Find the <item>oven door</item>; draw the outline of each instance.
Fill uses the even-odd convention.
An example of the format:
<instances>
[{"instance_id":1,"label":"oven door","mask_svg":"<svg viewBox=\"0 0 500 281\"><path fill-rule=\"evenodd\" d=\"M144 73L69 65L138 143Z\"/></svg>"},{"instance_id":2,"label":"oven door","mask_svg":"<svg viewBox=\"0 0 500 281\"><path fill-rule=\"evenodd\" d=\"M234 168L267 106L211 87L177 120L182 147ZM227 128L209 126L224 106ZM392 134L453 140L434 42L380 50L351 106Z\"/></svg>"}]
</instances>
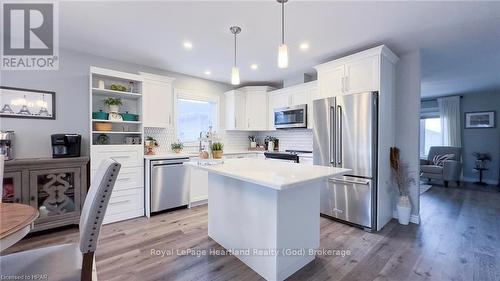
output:
<instances>
[{"instance_id":1,"label":"oven door","mask_svg":"<svg viewBox=\"0 0 500 281\"><path fill-rule=\"evenodd\" d=\"M302 104L304 105L299 105L295 106L279 108L274 109L274 124L275 128L279 129L286 128L307 128L307 104Z\"/></svg>"}]
</instances>

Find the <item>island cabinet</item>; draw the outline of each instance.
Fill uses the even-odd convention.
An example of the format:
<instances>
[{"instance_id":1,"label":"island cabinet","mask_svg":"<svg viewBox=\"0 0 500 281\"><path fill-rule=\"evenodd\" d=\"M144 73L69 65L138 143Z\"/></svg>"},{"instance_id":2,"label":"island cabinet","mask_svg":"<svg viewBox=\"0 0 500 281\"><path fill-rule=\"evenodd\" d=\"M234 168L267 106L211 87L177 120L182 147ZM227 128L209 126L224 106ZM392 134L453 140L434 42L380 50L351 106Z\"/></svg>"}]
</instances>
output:
<instances>
[{"instance_id":1,"label":"island cabinet","mask_svg":"<svg viewBox=\"0 0 500 281\"><path fill-rule=\"evenodd\" d=\"M272 90L273 88L266 86L247 86L235 90L229 91L225 93L225 130L247 130L268 130L268 92Z\"/></svg>"},{"instance_id":2,"label":"island cabinet","mask_svg":"<svg viewBox=\"0 0 500 281\"><path fill-rule=\"evenodd\" d=\"M67 225L78 224L82 207L84 202L88 187L87 180L87 170L89 159L88 157L78 157L74 158L61 158L55 159L51 158L17 159L5 162L5 170L3 182L3 190L2 203L19 203L31 205L39 211L39 216L34 223L34 227L31 231L35 231L44 230Z\"/></svg>"}]
</instances>

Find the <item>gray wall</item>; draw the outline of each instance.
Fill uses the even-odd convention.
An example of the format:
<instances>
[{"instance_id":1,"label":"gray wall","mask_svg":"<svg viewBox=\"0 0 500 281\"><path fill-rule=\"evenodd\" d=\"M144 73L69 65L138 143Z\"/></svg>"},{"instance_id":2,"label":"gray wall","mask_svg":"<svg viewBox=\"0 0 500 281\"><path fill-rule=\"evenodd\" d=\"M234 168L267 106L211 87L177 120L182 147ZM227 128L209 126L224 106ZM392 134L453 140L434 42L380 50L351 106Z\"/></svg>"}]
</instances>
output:
<instances>
[{"instance_id":1,"label":"gray wall","mask_svg":"<svg viewBox=\"0 0 500 281\"><path fill-rule=\"evenodd\" d=\"M84 156L89 154L89 66L95 66L133 73L140 71L166 75L175 78L174 87L184 89L214 93L222 93L232 88L230 85L193 77L185 75L138 65L117 61L84 53L60 49L60 65L58 71L0 71L0 85L5 86L52 91L56 91L56 120L19 119L9 118L0 118L0 130L14 130L16 135L15 146L16 158L51 157L50 135L56 133L77 133L82 135L83 141L82 147Z\"/></svg>"},{"instance_id":2,"label":"gray wall","mask_svg":"<svg viewBox=\"0 0 500 281\"><path fill-rule=\"evenodd\" d=\"M396 145L400 150L400 156L403 162L407 164L410 172L416 180L414 184L410 187L410 197L412 205L412 220L419 216L419 183L418 179L419 165L419 137L420 93L421 74L420 65L420 52L413 52L408 54L401 56L397 66L396 89L396 137L395 139Z\"/></svg>"},{"instance_id":3,"label":"gray wall","mask_svg":"<svg viewBox=\"0 0 500 281\"><path fill-rule=\"evenodd\" d=\"M464 180L471 181L476 181L479 175L473 169L476 158L471 154L474 152L488 153L492 156L492 161L489 166L491 168L483 174L484 180L489 183L494 184L498 183L499 174L500 148L500 91L490 91L492 92L472 93L463 95L462 102L462 114L463 142ZM464 112L487 111L491 111L496 110L496 127L489 129L465 129L464 118Z\"/></svg>"}]
</instances>

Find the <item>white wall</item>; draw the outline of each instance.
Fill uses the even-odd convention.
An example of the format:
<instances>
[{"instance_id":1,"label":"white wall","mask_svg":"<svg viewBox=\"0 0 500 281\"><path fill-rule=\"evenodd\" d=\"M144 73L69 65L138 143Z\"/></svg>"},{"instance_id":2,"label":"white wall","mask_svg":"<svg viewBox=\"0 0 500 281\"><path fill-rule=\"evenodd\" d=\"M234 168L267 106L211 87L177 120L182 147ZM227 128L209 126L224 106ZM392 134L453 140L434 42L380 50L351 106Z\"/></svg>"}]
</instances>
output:
<instances>
[{"instance_id":1,"label":"white wall","mask_svg":"<svg viewBox=\"0 0 500 281\"><path fill-rule=\"evenodd\" d=\"M60 66L58 71L1 71L1 85L14 87L52 91L56 91L56 120L19 119L9 118L0 118L0 130L15 130L15 152L17 158L51 157L50 135L57 133L76 133L81 134L83 139L82 148L82 155L88 155L89 145L89 69L90 65L133 73L141 71L177 78L174 82L174 87L198 92L213 93L221 95L226 91L232 89L232 86L225 84L167 71L118 61L96 56L89 54L61 49L60 54ZM225 108L222 101L220 107Z\"/></svg>"},{"instance_id":2,"label":"white wall","mask_svg":"<svg viewBox=\"0 0 500 281\"><path fill-rule=\"evenodd\" d=\"M397 77L396 84L396 145L400 150L402 161L408 164L409 170L415 179L415 184L410 187L410 197L412 205L412 221L417 222L419 215L419 131L420 101L421 69L420 52L418 51L401 56L397 66L396 77Z\"/></svg>"}]
</instances>

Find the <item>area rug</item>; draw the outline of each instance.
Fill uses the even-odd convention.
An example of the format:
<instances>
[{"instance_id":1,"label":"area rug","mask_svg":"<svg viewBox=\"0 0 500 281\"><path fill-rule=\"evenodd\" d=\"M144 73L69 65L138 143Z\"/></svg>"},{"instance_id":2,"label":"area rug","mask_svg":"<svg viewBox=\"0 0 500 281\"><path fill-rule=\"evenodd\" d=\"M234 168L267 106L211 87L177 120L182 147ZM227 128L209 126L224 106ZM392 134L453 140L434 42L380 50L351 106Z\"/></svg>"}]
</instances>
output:
<instances>
[{"instance_id":1,"label":"area rug","mask_svg":"<svg viewBox=\"0 0 500 281\"><path fill-rule=\"evenodd\" d=\"M422 194L427 191L432 187L432 185L424 184L420 184L420 194Z\"/></svg>"}]
</instances>

